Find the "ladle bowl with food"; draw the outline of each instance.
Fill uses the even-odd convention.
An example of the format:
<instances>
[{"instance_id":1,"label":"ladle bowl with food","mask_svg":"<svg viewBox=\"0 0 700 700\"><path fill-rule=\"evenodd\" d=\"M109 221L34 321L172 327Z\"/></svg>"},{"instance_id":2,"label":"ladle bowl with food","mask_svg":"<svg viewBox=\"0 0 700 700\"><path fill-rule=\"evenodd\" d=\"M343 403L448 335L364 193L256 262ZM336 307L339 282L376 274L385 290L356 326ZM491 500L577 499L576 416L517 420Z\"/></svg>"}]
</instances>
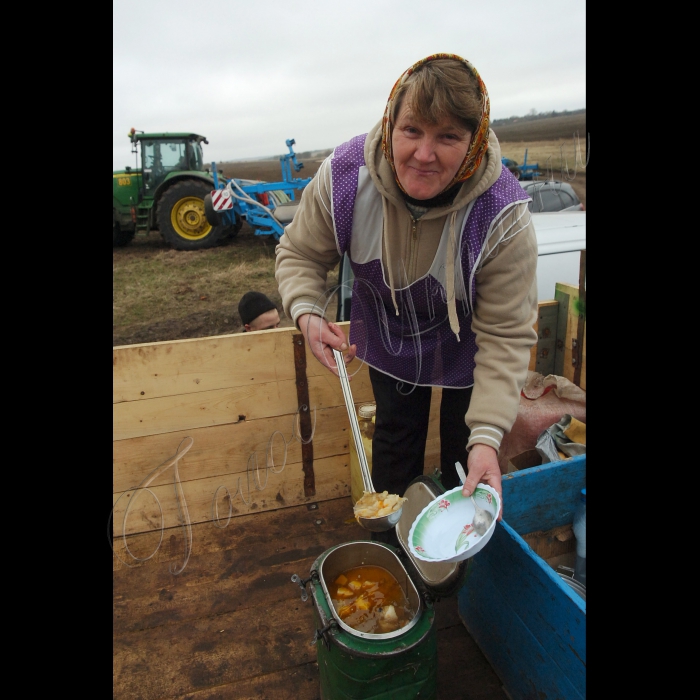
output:
<instances>
[{"instance_id":1,"label":"ladle bowl with food","mask_svg":"<svg viewBox=\"0 0 700 700\"><path fill-rule=\"evenodd\" d=\"M371 531L380 532L385 531L395 526L400 519L402 512L402 503L407 500L395 494L389 494L386 490L381 493L365 491L364 495L358 500L354 507L354 515L362 527Z\"/></svg>"},{"instance_id":2,"label":"ladle bowl with food","mask_svg":"<svg viewBox=\"0 0 700 700\"><path fill-rule=\"evenodd\" d=\"M364 494L357 502L354 507L354 515L362 528L376 532L383 532L394 528L401 518L402 506L406 499L395 494L390 494L386 491L378 494L374 489L352 397L347 371L342 353L334 349L333 352L338 370L341 385L362 475Z\"/></svg>"}]
</instances>

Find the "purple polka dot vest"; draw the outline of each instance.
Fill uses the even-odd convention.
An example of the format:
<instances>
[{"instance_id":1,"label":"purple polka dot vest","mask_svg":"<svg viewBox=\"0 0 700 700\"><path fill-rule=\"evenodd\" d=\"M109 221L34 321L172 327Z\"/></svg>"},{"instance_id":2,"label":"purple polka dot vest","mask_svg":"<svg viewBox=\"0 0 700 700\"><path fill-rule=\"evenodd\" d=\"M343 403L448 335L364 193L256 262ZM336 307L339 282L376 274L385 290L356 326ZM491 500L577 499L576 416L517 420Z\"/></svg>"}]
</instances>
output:
<instances>
[{"instance_id":1,"label":"purple polka dot vest","mask_svg":"<svg viewBox=\"0 0 700 700\"><path fill-rule=\"evenodd\" d=\"M403 275L394 281L398 315L395 310L388 281L382 263L382 237L384 233L381 195L372 183L364 159L365 134L356 137L336 148L331 158L332 208L336 239L340 253L348 253L355 278L352 293L350 342L357 345L357 356L375 368L408 384L463 388L472 386L477 346L471 326L471 316L476 298L475 271L480 263L486 241L499 214L515 203L530 198L506 168L488 190L456 214L455 297L460 328L459 341L449 326L445 276L450 220L448 214L436 256L427 274L408 285Z\"/></svg>"}]
</instances>

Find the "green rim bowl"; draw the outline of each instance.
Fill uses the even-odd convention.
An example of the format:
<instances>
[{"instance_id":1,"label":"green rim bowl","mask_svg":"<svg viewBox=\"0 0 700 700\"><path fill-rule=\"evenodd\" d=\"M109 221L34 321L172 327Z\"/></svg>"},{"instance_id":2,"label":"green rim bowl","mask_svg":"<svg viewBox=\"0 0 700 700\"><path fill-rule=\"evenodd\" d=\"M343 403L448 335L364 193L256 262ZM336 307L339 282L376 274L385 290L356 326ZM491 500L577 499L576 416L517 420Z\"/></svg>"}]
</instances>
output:
<instances>
[{"instance_id":1,"label":"green rim bowl","mask_svg":"<svg viewBox=\"0 0 700 700\"><path fill-rule=\"evenodd\" d=\"M495 529L497 516L500 509L500 499L496 491L490 486L480 483L474 491L473 496L480 507L491 512L493 520L485 534L481 537L474 532L471 526L475 512L471 499L462 495L462 485L447 491L429 503L415 519L409 531L408 542L411 554L418 559L428 562L453 562L465 560L478 552L487 544Z\"/></svg>"}]
</instances>

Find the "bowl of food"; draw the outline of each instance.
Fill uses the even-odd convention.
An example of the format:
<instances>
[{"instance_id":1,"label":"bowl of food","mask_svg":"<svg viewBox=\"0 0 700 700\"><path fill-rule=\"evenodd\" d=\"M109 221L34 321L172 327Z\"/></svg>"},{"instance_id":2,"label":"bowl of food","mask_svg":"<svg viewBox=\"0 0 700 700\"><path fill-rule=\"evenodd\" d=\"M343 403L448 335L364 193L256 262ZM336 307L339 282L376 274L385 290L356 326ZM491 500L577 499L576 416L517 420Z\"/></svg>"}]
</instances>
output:
<instances>
[{"instance_id":1,"label":"bowl of food","mask_svg":"<svg viewBox=\"0 0 700 700\"><path fill-rule=\"evenodd\" d=\"M421 596L403 564L392 548L378 542L366 541L354 541L336 546L326 555L318 569L319 579L332 614L340 628L352 635L378 641L399 637L405 634L417 624L422 614L423 606Z\"/></svg>"},{"instance_id":2,"label":"bowl of food","mask_svg":"<svg viewBox=\"0 0 700 700\"><path fill-rule=\"evenodd\" d=\"M491 513L493 520L484 534L480 536L473 528L475 509L471 498L462 496L462 485L447 491L430 502L415 519L409 531L408 544L411 554L418 559L428 562L450 562L461 561L474 555L488 543L496 526L496 521L501 505L500 498L494 488L480 482L472 494L479 507Z\"/></svg>"}]
</instances>

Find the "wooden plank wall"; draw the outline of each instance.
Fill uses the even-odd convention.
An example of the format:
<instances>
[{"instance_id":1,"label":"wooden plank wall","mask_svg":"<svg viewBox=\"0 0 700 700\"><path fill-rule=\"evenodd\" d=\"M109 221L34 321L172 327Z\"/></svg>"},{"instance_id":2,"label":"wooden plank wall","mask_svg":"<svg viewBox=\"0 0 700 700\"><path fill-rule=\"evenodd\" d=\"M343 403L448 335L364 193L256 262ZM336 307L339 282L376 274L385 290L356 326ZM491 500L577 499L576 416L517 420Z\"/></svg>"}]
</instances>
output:
<instances>
[{"instance_id":1,"label":"wooden plank wall","mask_svg":"<svg viewBox=\"0 0 700 700\"><path fill-rule=\"evenodd\" d=\"M554 368L554 355L556 351L556 322L558 318L557 312L559 304L556 300L540 302L538 306L538 315L533 328L538 332L538 343L532 346L530 353L530 360L528 370L533 371L540 371L538 366ZM540 373L545 375L553 373L545 370ZM554 325L550 321L555 321Z\"/></svg>"},{"instance_id":2,"label":"wooden plank wall","mask_svg":"<svg viewBox=\"0 0 700 700\"><path fill-rule=\"evenodd\" d=\"M534 326L538 333L538 342L531 350L528 370L539 371L543 374L555 374L565 377L586 391L586 320L585 305L580 299L578 286L557 282L555 292L556 299L540 302L538 317ZM548 371L541 371L541 367L548 367ZM577 377L577 366L581 367ZM579 334L582 340L579 346Z\"/></svg>"},{"instance_id":3,"label":"wooden plank wall","mask_svg":"<svg viewBox=\"0 0 700 700\"><path fill-rule=\"evenodd\" d=\"M310 406L317 411L313 444L314 493L305 492L301 443L293 438L298 403L293 337L300 334L294 327L267 331L115 347L113 351L113 492L115 537L182 525L184 506L191 524L213 520L215 511L224 523L231 512L231 517L345 496L350 494L349 441L351 437L340 382L306 350L306 371ZM564 375L573 381L572 340L576 338L578 319L577 287L557 284L557 295L567 294ZM433 391L424 473L432 473L439 465L439 405L441 390ZM352 395L356 404L374 400L367 367L356 360L350 366ZM174 456L186 437L192 437L192 448L173 466L153 480L147 490L137 488L157 467ZM531 354L530 369L534 371L537 355L552 338L537 331L541 338ZM585 333L580 386L585 389ZM176 474L185 504L176 497ZM274 467L267 468L269 453ZM541 302L540 307L558 302Z\"/></svg>"},{"instance_id":4,"label":"wooden plank wall","mask_svg":"<svg viewBox=\"0 0 700 700\"><path fill-rule=\"evenodd\" d=\"M149 485L149 490L135 490L156 468L174 455L184 438L192 437L193 445L176 465L191 524L212 520L215 492L219 519L226 521L231 503L232 517L349 495L349 423L339 381L306 351L309 401L316 414L313 454L315 494L305 494L301 444L292 437L298 404L293 339L299 333L294 327L268 331L115 347L113 353L113 491L115 536L178 526L182 504L178 505L174 485L175 468L168 468ZM349 367L354 402L359 403L374 400L366 366L355 360ZM437 420L431 420L425 470L434 468L439 445ZM275 467L265 467L270 443ZM131 501L125 527L122 516Z\"/></svg>"},{"instance_id":5,"label":"wooden plank wall","mask_svg":"<svg viewBox=\"0 0 700 700\"><path fill-rule=\"evenodd\" d=\"M579 286L562 283L556 283L555 296L559 306L559 323L557 334L558 347L557 353L564 353L561 362L557 362L557 374L563 376L586 390L586 321L585 304L580 300ZM577 378L577 368L580 364L580 372Z\"/></svg>"}]
</instances>

